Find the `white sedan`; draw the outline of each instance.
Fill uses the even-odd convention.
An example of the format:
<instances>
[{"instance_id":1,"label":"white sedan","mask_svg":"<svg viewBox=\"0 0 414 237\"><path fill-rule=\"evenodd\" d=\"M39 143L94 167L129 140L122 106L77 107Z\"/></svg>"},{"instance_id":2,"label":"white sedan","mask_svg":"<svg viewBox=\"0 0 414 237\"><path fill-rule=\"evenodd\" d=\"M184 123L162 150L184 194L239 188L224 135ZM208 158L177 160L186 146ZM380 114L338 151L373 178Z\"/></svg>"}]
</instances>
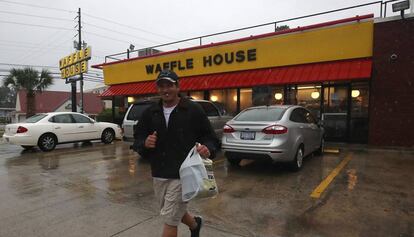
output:
<instances>
[{"instance_id":1,"label":"white sedan","mask_svg":"<svg viewBox=\"0 0 414 237\"><path fill-rule=\"evenodd\" d=\"M39 146L42 151L50 151L54 149L57 144L77 142L83 141L100 140L107 145L115 139L122 139L122 132L120 127L116 124L104 122L97 122L83 114L71 112L52 112L50 113L44 113L35 115L29 118L23 123L19 123L6 125L3 137L6 142L12 144L21 145L24 149L29 149L35 146Z\"/></svg>"}]
</instances>

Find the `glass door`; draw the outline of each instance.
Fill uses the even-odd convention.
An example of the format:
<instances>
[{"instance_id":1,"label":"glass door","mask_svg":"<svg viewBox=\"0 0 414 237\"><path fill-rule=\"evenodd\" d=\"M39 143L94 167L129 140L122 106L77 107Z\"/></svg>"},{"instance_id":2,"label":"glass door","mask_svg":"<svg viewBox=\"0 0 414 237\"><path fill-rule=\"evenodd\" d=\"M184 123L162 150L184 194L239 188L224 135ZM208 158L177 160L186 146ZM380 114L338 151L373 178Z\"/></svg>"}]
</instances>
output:
<instances>
[{"instance_id":1,"label":"glass door","mask_svg":"<svg viewBox=\"0 0 414 237\"><path fill-rule=\"evenodd\" d=\"M325 140L328 141L342 142L346 142L348 137L348 96L349 88L345 85L326 85L322 87L324 91L323 98L323 112L322 116L325 132Z\"/></svg>"}]
</instances>

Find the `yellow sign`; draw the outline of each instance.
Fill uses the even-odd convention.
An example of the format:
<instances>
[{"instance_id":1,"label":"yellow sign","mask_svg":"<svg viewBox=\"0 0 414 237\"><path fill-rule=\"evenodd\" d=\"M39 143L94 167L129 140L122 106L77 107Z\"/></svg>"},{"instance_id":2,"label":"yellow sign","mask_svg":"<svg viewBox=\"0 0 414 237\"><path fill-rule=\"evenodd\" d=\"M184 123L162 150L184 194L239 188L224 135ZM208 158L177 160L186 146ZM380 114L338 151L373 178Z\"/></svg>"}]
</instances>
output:
<instances>
[{"instance_id":1,"label":"yellow sign","mask_svg":"<svg viewBox=\"0 0 414 237\"><path fill-rule=\"evenodd\" d=\"M88 68L87 66L87 62L91 57L91 47L88 47L71 54L70 55L63 58L59 61L59 65L61 72L61 76L62 78L66 78L74 76L83 73L87 72Z\"/></svg>"},{"instance_id":2,"label":"yellow sign","mask_svg":"<svg viewBox=\"0 0 414 237\"><path fill-rule=\"evenodd\" d=\"M63 78L67 78L72 77L76 75L78 75L82 73L86 73L88 69L88 62L86 61L82 61L62 69L61 70L61 77Z\"/></svg>"},{"instance_id":3,"label":"yellow sign","mask_svg":"<svg viewBox=\"0 0 414 237\"><path fill-rule=\"evenodd\" d=\"M358 58L371 57L373 49L373 20L362 22L354 22L349 24L301 31L232 43L197 49L150 57L103 65L104 78L107 85L154 80L159 71L165 68L173 69L181 77L226 72L302 64Z\"/></svg>"}]
</instances>

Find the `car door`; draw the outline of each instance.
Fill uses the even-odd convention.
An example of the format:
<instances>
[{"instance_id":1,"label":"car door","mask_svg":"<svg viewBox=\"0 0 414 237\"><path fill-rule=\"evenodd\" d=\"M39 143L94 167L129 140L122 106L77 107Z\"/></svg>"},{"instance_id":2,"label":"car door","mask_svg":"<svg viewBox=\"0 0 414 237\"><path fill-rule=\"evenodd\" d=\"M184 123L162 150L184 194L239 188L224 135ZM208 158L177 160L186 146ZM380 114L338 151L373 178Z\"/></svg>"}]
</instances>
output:
<instances>
[{"instance_id":1,"label":"car door","mask_svg":"<svg viewBox=\"0 0 414 237\"><path fill-rule=\"evenodd\" d=\"M306 110L305 110L301 108L295 108L292 112L290 117L290 121L294 122L294 127L296 131L296 136L300 135L301 136L303 137L303 141L305 149L305 154L308 154L309 150L312 150L311 131L310 125L307 122L305 115Z\"/></svg>"},{"instance_id":2,"label":"car door","mask_svg":"<svg viewBox=\"0 0 414 237\"><path fill-rule=\"evenodd\" d=\"M304 114L309 127L308 132L309 130L310 141L309 141L312 147L312 151L313 151L319 148L321 137L320 127L318 126L317 121L312 114L312 113L307 110L304 110L303 112Z\"/></svg>"},{"instance_id":3,"label":"car door","mask_svg":"<svg viewBox=\"0 0 414 237\"><path fill-rule=\"evenodd\" d=\"M99 129L97 125L89 118L85 116L78 114L71 114L76 123L78 132L79 132L79 140L91 140L100 138L100 135L98 135L99 131Z\"/></svg>"},{"instance_id":4,"label":"car door","mask_svg":"<svg viewBox=\"0 0 414 237\"><path fill-rule=\"evenodd\" d=\"M52 130L57 137L59 143L72 141L76 140L77 136L77 133L76 124L70 114L61 114L51 117L48 121L52 123Z\"/></svg>"}]
</instances>

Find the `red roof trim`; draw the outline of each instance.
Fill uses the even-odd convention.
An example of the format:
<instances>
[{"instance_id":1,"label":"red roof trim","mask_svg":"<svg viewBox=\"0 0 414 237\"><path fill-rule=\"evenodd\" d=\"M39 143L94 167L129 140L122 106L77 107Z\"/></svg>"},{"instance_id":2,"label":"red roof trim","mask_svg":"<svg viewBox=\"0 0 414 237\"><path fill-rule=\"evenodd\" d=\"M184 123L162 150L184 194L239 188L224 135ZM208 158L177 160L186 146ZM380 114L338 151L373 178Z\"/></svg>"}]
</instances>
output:
<instances>
[{"instance_id":1,"label":"red roof trim","mask_svg":"<svg viewBox=\"0 0 414 237\"><path fill-rule=\"evenodd\" d=\"M180 79L180 87L182 91L210 90L215 89L238 88L269 85L304 84L315 83L327 81L336 81L351 80L368 79L371 77L372 65L372 60L368 58L318 63L280 67L223 73L185 77ZM120 96L143 94L153 94L157 93L154 81L145 81L143 82L113 85L100 95L101 97Z\"/></svg>"},{"instance_id":2,"label":"red roof trim","mask_svg":"<svg viewBox=\"0 0 414 237\"><path fill-rule=\"evenodd\" d=\"M93 68L102 69L103 66L105 66L137 60L141 60L146 58L155 57L176 53L199 49L213 47L221 45L241 42L256 39L268 37L278 35L290 33L307 30L324 27L355 21L359 21L361 20L373 18L374 14L365 15L347 18L339 20L332 21L301 27L274 32L262 34L255 36L246 37L238 39L225 41L221 42L187 48L164 52L153 55L146 56L127 59L122 60L108 63L104 63L90 66Z\"/></svg>"}]
</instances>

